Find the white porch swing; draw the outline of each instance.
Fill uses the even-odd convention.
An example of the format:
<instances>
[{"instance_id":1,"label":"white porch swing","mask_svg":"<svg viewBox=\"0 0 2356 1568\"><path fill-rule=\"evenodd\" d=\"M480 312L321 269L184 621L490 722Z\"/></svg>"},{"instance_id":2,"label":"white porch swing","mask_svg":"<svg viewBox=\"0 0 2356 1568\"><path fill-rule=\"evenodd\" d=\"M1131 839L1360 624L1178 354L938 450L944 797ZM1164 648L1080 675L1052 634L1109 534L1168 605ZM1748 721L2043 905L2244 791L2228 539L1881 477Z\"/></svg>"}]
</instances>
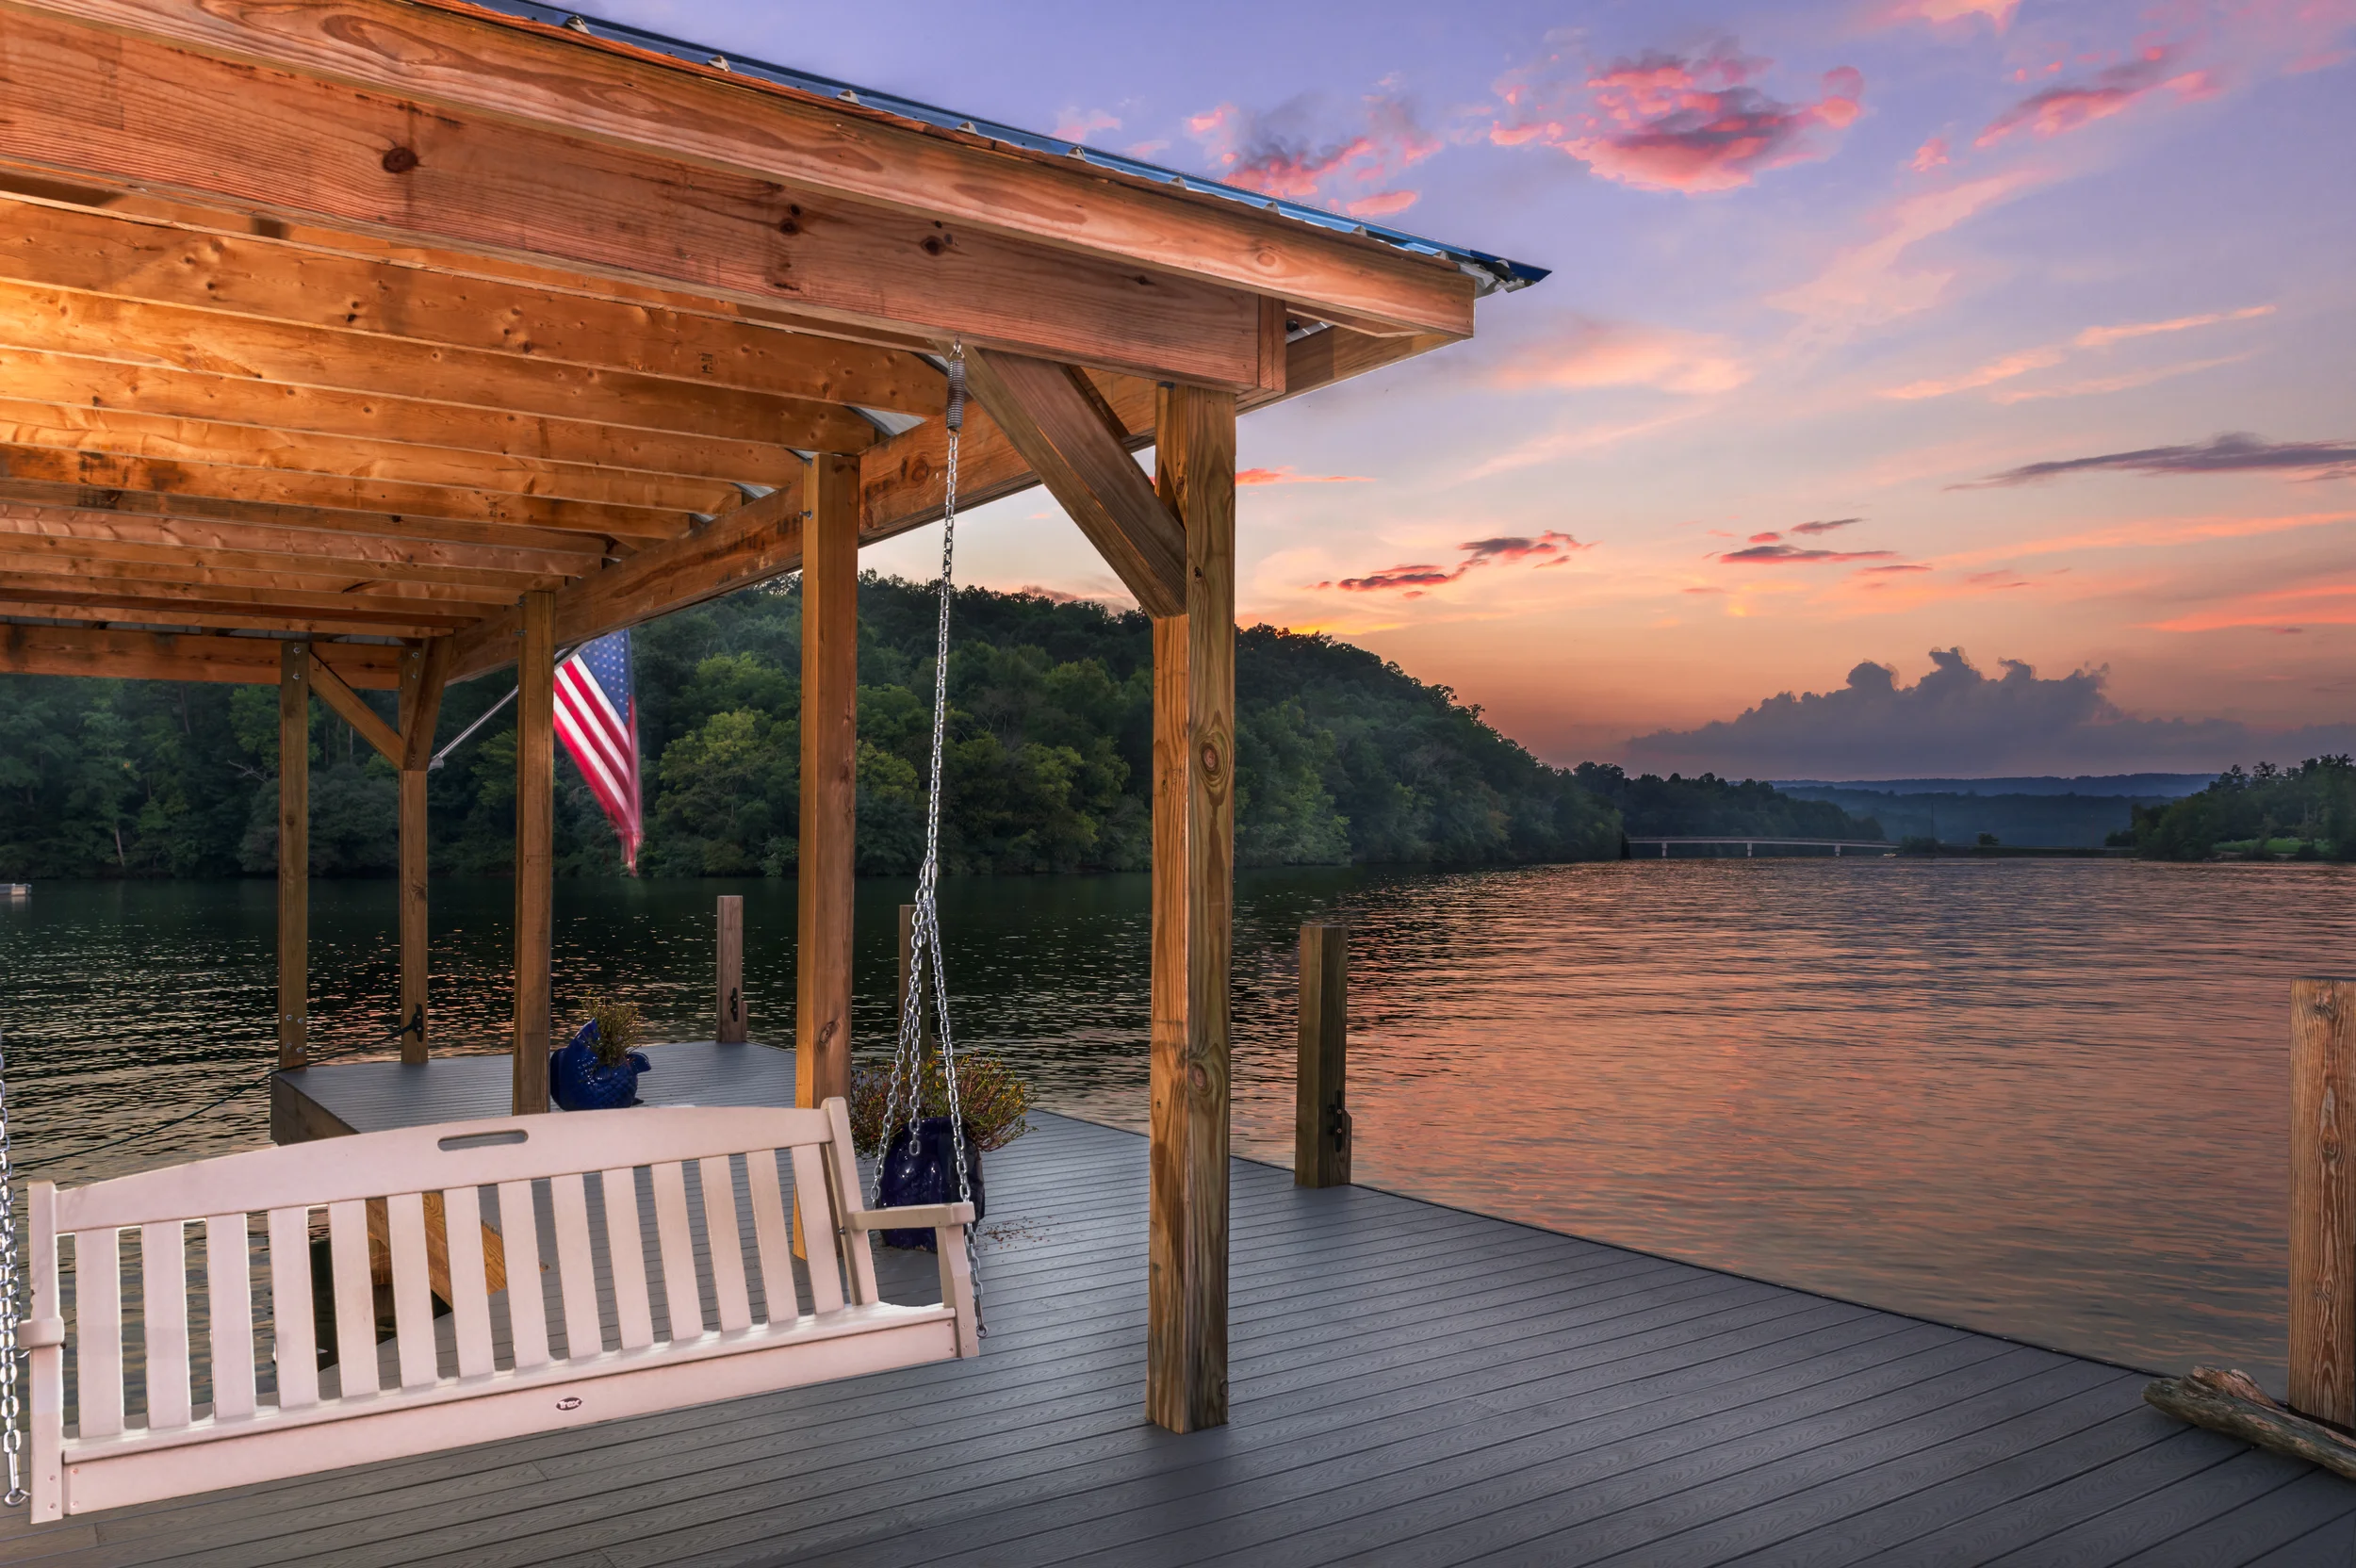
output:
<instances>
[{"instance_id":1,"label":"white porch swing","mask_svg":"<svg viewBox=\"0 0 2356 1568\"><path fill-rule=\"evenodd\" d=\"M936 895L959 434L965 396L962 351L948 360L946 489L926 846L916 900L914 972L903 1006L875 1184L879 1201L896 1128L916 1151L925 993L935 1004L958 1201L885 1208L865 1200L844 1101L811 1108L641 1108L403 1128L233 1154L65 1189L39 1182L28 1189L30 1307L14 1341L30 1361L29 1468L20 1483L14 1420L6 1434L11 1492L28 1490L34 1522L979 1354L970 1168L958 1096ZM872 1238L876 1230L934 1231L941 1304L906 1307L879 1299ZM347 1348L323 1381L314 1302L311 1216L324 1208L332 1259L334 1343ZM368 1214L376 1205L390 1250L395 1339L379 1348ZM483 1188L495 1189L508 1288L496 1314L483 1240ZM127 1358L122 1233L138 1231L137 1294L143 1356ZM76 1291L71 1332L62 1304L60 1238L71 1235ZM77 1424L65 1430L67 1351L76 1356ZM13 1225L0 1229L0 1283L16 1278ZM257 1375L256 1338L268 1329L270 1391ZM795 1269L794 1216L804 1237L804 1312ZM691 1164L703 1217L700 1250L689 1198ZM202 1226L203 1265L189 1267L189 1227ZM0 1204L6 1203L6 1120L0 1120ZM450 1330L437 1337L434 1296L448 1302ZM127 1422L143 1388L145 1425Z\"/></svg>"}]
</instances>

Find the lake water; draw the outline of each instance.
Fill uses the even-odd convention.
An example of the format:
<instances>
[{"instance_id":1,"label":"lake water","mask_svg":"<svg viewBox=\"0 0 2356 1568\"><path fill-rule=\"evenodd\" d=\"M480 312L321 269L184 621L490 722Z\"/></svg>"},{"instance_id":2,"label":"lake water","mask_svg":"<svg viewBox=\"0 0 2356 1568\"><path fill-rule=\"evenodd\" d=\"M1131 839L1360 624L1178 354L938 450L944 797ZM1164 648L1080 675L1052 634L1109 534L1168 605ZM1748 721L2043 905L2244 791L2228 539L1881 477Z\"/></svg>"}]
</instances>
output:
<instances>
[{"instance_id":1,"label":"lake water","mask_svg":"<svg viewBox=\"0 0 2356 1568\"><path fill-rule=\"evenodd\" d=\"M2145 1368L2238 1364L2280 1390L2284 1340L2288 981L2344 969L2356 931L2356 870L2324 866L2168 866L2112 861L1658 860L1444 874L1371 869L1245 874L1237 889L1235 1149L1284 1164L1290 1160L1294 932L1304 918L1341 918L1352 926L1350 1090L1360 1182ZM271 1059L273 885L41 884L27 903L0 903L0 1008L19 1160L34 1160L176 1113L266 1070ZM1143 877L965 879L944 888L943 916L961 1034L1019 1062L1046 1107L1141 1129L1146 1121L1147 883ZM610 987L642 1003L657 1037L710 1035L712 897L746 896L746 991L755 1038L792 1043L794 884L702 881L557 885L559 1016L588 990ZM326 1049L363 1044L391 1029L396 967L390 883L313 885L313 1037ZM500 880L434 885L437 1048L503 1048L512 889ZM74 1180L266 1142L266 1098L255 1092L157 1139L44 1170ZM860 883L856 1023L862 1051L888 1046L902 882Z\"/></svg>"}]
</instances>

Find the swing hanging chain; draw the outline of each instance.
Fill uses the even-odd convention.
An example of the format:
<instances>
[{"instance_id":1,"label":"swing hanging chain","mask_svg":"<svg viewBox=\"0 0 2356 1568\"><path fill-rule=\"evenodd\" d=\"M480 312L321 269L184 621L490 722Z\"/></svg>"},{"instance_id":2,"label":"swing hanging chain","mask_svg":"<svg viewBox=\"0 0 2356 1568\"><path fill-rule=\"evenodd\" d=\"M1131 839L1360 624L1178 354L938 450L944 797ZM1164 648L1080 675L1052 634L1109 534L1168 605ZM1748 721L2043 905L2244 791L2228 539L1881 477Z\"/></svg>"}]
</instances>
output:
<instances>
[{"instance_id":1,"label":"swing hanging chain","mask_svg":"<svg viewBox=\"0 0 2356 1568\"><path fill-rule=\"evenodd\" d=\"M18 1389L19 1348L18 1336L24 1307L21 1298L20 1239L15 1214L14 1178L8 1119L4 1042L0 1042L0 1451L5 1453L8 1490L0 1504L11 1508L25 1504L29 1495L23 1484L22 1451L25 1439Z\"/></svg>"},{"instance_id":2,"label":"swing hanging chain","mask_svg":"<svg viewBox=\"0 0 2356 1568\"><path fill-rule=\"evenodd\" d=\"M946 444L942 556L940 580L925 843L915 897L908 985L903 1004L882 1127L885 1153L901 1120L900 1103L906 1092L908 1138L905 1158L912 1168L918 1152L916 1131L923 1110L922 1065L926 991L933 999L959 1201L972 1201L973 1188L958 1082L937 901L940 862L940 818L944 771L946 698L960 438L967 391L962 346L955 345L947 366ZM980 1322L983 1289L979 1267L977 1226L966 1227L965 1244L975 1305L977 1332L987 1332ZM880 1206L884 1158L879 1154L876 1169L876 1203Z\"/></svg>"}]
</instances>

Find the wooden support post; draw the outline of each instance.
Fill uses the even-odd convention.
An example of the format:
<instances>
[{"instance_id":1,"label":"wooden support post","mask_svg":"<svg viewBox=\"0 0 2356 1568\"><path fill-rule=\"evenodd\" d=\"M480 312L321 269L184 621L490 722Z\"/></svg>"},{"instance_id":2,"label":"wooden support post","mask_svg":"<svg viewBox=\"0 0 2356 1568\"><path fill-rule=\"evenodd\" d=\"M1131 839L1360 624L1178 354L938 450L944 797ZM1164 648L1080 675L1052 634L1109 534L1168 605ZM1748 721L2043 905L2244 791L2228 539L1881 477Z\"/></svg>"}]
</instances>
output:
<instances>
[{"instance_id":1,"label":"wooden support post","mask_svg":"<svg viewBox=\"0 0 2356 1568\"><path fill-rule=\"evenodd\" d=\"M427 774L448 662L450 640L438 637L426 646L408 648L401 660L398 712L401 741L399 785L399 863L398 874L401 1045L403 1063L423 1063L428 1055L429 936L428 922L429 877Z\"/></svg>"},{"instance_id":2,"label":"wooden support post","mask_svg":"<svg viewBox=\"0 0 2356 1568\"><path fill-rule=\"evenodd\" d=\"M2288 1394L2293 1409L2341 1427L2356 1426L2356 980L2305 978L2293 982L2289 1368Z\"/></svg>"},{"instance_id":3,"label":"wooden support post","mask_svg":"<svg viewBox=\"0 0 2356 1568\"><path fill-rule=\"evenodd\" d=\"M283 1071L307 1067L307 896L308 832L309 649L304 643L290 641L280 644L278 907L278 1066Z\"/></svg>"},{"instance_id":4,"label":"wooden support post","mask_svg":"<svg viewBox=\"0 0 2356 1568\"><path fill-rule=\"evenodd\" d=\"M1184 525L1186 545L1186 613L1153 619L1154 683L1151 1069L1152 1118L1147 1413L1152 1421L1179 1433L1226 1423L1228 1405L1227 1368L1230 1021L1235 683L1234 562L1235 401L1232 393L1169 385L1157 399L1157 489Z\"/></svg>"},{"instance_id":5,"label":"wooden support post","mask_svg":"<svg viewBox=\"0 0 2356 1568\"><path fill-rule=\"evenodd\" d=\"M1350 1184L1350 1124L1346 1102L1347 928L1338 924L1310 923L1301 926L1299 944L1299 1004L1295 1184L1311 1188Z\"/></svg>"},{"instance_id":6,"label":"wooden support post","mask_svg":"<svg viewBox=\"0 0 2356 1568\"><path fill-rule=\"evenodd\" d=\"M534 590L522 596L516 709L515 888L513 1094L514 1115L541 1114L548 1110L548 1059L551 1028L552 949L552 845L554 707L554 593Z\"/></svg>"},{"instance_id":7,"label":"wooden support post","mask_svg":"<svg viewBox=\"0 0 2356 1568\"><path fill-rule=\"evenodd\" d=\"M742 993L743 963L744 900L741 895L722 895L717 898L716 909L715 1042L739 1044L747 1038L745 1014Z\"/></svg>"},{"instance_id":8,"label":"wooden support post","mask_svg":"<svg viewBox=\"0 0 2356 1568\"><path fill-rule=\"evenodd\" d=\"M796 1104L810 1107L849 1092L850 981L854 897L857 716L858 539L860 500L859 466L856 458L822 453L810 462L801 590L802 713L797 897Z\"/></svg>"}]
</instances>

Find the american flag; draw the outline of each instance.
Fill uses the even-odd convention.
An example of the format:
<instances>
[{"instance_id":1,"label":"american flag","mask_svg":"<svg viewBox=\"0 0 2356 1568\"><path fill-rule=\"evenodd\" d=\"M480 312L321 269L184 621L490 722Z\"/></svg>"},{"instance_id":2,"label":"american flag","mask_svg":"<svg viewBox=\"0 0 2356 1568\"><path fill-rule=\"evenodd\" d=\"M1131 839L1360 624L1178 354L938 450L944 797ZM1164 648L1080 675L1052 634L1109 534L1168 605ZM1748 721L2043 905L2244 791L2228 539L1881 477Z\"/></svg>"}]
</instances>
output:
<instances>
[{"instance_id":1,"label":"american flag","mask_svg":"<svg viewBox=\"0 0 2356 1568\"><path fill-rule=\"evenodd\" d=\"M571 757L614 826L621 841L626 867L634 874L636 856L643 837L639 753L630 633L623 629L583 645L557 669L555 684L555 727Z\"/></svg>"}]
</instances>

